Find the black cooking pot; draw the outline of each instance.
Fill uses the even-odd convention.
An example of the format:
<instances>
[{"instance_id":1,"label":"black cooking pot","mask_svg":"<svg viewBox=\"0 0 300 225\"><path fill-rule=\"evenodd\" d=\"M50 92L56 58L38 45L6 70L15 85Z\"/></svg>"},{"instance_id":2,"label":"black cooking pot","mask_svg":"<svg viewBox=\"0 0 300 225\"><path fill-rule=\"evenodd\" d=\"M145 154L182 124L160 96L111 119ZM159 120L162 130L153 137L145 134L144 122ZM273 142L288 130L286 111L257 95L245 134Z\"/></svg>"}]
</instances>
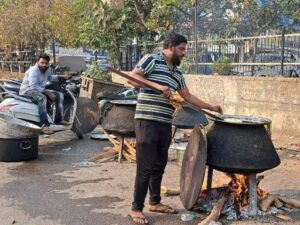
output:
<instances>
[{"instance_id":1,"label":"black cooking pot","mask_svg":"<svg viewBox=\"0 0 300 225\"><path fill-rule=\"evenodd\" d=\"M206 117L203 112L200 111L195 109L192 106L184 104L183 103L182 108L178 109L174 112L172 123L175 126L181 129L193 129L196 124L200 124L204 126L208 125L208 121Z\"/></svg>"},{"instance_id":2,"label":"black cooking pot","mask_svg":"<svg viewBox=\"0 0 300 225\"><path fill-rule=\"evenodd\" d=\"M269 134L265 128L265 125L271 124L271 120L259 117L243 116L223 115L224 120L220 120L214 119L214 124L208 132L207 137L208 144L207 149L208 151L207 164L218 170L226 172L243 174L258 173L276 167L281 163L278 155L272 142Z\"/></svg>"},{"instance_id":3,"label":"black cooking pot","mask_svg":"<svg viewBox=\"0 0 300 225\"><path fill-rule=\"evenodd\" d=\"M135 136L134 122L134 118L137 101L135 100L115 100L109 102L113 105L107 113L107 115L103 120L102 127L106 132L111 133L117 135L133 137Z\"/></svg>"},{"instance_id":4,"label":"black cooking pot","mask_svg":"<svg viewBox=\"0 0 300 225\"><path fill-rule=\"evenodd\" d=\"M37 158L38 154L38 140L39 140L38 136L33 136L35 137L14 138L0 138L0 161L7 162L12 162L30 160Z\"/></svg>"}]
</instances>

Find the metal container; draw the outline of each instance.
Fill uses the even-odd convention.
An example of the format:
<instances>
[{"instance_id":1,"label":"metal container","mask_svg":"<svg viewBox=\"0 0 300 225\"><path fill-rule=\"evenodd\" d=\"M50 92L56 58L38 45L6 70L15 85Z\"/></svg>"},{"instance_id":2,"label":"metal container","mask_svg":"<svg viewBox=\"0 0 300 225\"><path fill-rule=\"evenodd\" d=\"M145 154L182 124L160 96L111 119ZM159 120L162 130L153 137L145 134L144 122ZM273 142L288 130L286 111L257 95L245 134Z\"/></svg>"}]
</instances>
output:
<instances>
[{"instance_id":1,"label":"metal container","mask_svg":"<svg viewBox=\"0 0 300 225\"><path fill-rule=\"evenodd\" d=\"M191 106L184 104L183 104L182 108L176 110L173 116L172 124L178 128L183 129L192 129L196 124L200 124L203 126L204 126L208 125L208 121L206 117L203 112L200 111L195 109Z\"/></svg>"},{"instance_id":2,"label":"metal container","mask_svg":"<svg viewBox=\"0 0 300 225\"><path fill-rule=\"evenodd\" d=\"M2 113L0 113L0 138L20 138L20 137L24 138L28 138L37 136L40 134L41 128L33 124L13 117Z\"/></svg>"},{"instance_id":3,"label":"metal container","mask_svg":"<svg viewBox=\"0 0 300 225\"><path fill-rule=\"evenodd\" d=\"M135 136L134 119L135 112L137 101L135 100L113 100L115 101L110 101L113 105L109 111L107 112L107 116L103 119L102 127L106 132L122 136L128 136L133 137Z\"/></svg>"},{"instance_id":4,"label":"metal container","mask_svg":"<svg viewBox=\"0 0 300 225\"><path fill-rule=\"evenodd\" d=\"M255 173L259 173L277 166L281 163L278 155L272 142L269 134L265 128L265 125L271 124L271 120L265 118L248 116L228 115L223 115L223 120L211 119L214 120L214 124L208 132L207 134L208 148L208 153L207 164L218 170L226 172L246 174Z\"/></svg>"},{"instance_id":5,"label":"metal container","mask_svg":"<svg viewBox=\"0 0 300 225\"><path fill-rule=\"evenodd\" d=\"M11 162L22 161L31 160L37 158L38 154L38 144L39 140L38 136L34 136L36 137L19 138L15 138L7 139L0 138L0 161L7 162Z\"/></svg>"}]
</instances>

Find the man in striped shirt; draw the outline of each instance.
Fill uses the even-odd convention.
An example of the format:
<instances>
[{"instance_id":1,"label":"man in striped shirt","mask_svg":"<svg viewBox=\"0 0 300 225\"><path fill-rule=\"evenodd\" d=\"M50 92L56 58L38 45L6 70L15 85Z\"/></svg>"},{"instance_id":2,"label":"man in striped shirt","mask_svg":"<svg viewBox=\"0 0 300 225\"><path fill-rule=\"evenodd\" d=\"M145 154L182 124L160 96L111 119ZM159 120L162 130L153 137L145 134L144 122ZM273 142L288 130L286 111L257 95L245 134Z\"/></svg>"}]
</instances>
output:
<instances>
[{"instance_id":1,"label":"man in striped shirt","mask_svg":"<svg viewBox=\"0 0 300 225\"><path fill-rule=\"evenodd\" d=\"M148 224L148 221L143 213L144 203L148 188L150 193L149 210L153 212L172 213L177 213L176 209L161 203L160 188L163 175L168 158L168 149L171 142L171 128L172 116L175 110L168 100L171 92L177 91L184 100L197 108L206 109L220 113L222 113L222 108L218 105L211 105L199 99L190 93L185 83L184 78L178 67L185 54L187 39L181 35L174 33L170 33L164 40L163 50L156 54L149 54L143 57L133 70L131 75L161 91L161 94L133 82L128 82L135 87L139 87L140 91L138 98L135 116L135 128L137 143L137 166L134 193L134 199L129 215L135 224Z\"/></svg>"}]
</instances>

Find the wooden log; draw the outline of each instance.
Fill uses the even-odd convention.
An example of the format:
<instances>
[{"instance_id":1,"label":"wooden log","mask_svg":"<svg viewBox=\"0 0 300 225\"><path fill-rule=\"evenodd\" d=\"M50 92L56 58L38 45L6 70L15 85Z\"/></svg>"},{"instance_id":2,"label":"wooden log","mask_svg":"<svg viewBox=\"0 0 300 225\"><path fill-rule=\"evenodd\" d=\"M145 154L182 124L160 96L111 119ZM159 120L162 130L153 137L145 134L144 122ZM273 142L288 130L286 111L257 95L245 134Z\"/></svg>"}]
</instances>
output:
<instances>
[{"instance_id":1,"label":"wooden log","mask_svg":"<svg viewBox=\"0 0 300 225\"><path fill-rule=\"evenodd\" d=\"M118 146L119 144L119 142L113 138L112 137L112 136L107 133L104 131L104 132L106 135L108 139L114 146Z\"/></svg>"},{"instance_id":2,"label":"wooden log","mask_svg":"<svg viewBox=\"0 0 300 225\"><path fill-rule=\"evenodd\" d=\"M275 207L280 208L282 208L284 204L277 198L276 198L274 202Z\"/></svg>"},{"instance_id":3,"label":"wooden log","mask_svg":"<svg viewBox=\"0 0 300 225\"><path fill-rule=\"evenodd\" d=\"M112 147L106 147L102 152L98 153L95 155L89 158L88 161L93 162L98 161L100 159L108 157L112 155L112 154L116 154L116 152L114 148Z\"/></svg>"},{"instance_id":4,"label":"wooden log","mask_svg":"<svg viewBox=\"0 0 300 225\"><path fill-rule=\"evenodd\" d=\"M180 190L179 186L178 188L169 188L165 186L161 186L160 192L162 193L160 194L163 194L167 196L175 195L179 195L180 194Z\"/></svg>"},{"instance_id":5,"label":"wooden log","mask_svg":"<svg viewBox=\"0 0 300 225\"><path fill-rule=\"evenodd\" d=\"M291 199L287 197L283 196L277 196L278 199L283 202L295 208L300 208L300 202L299 200Z\"/></svg>"},{"instance_id":6,"label":"wooden log","mask_svg":"<svg viewBox=\"0 0 300 225\"><path fill-rule=\"evenodd\" d=\"M106 157L106 154L104 153L100 153L96 154L96 155L89 158L88 161L90 162L94 162L98 161L98 160Z\"/></svg>"},{"instance_id":7,"label":"wooden log","mask_svg":"<svg viewBox=\"0 0 300 225\"><path fill-rule=\"evenodd\" d=\"M124 143L127 148L128 153L129 153L134 156L136 155L136 149L130 144L131 143L126 140L124 140Z\"/></svg>"},{"instance_id":8,"label":"wooden log","mask_svg":"<svg viewBox=\"0 0 300 225\"><path fill-rule=\"evenodd\" d=\"M118 156L118 154L115 154L115 155L108 157L104 158L98 161L101 163L116 159Z\"/></svg>"},{"instance_id":9,"label":"wooden log","mask_svg":"<svg viewBox=\"0 0 300 225\"><path fill-rule=\"evenodd\" d=\"M266 211L269 209L272 204L277 198L275 195L269 194L268 195L268 196L260 202L259 206L261 210L265 212Z\"/></svg>"},{"instance_id":10,"label":"wooden log","mask_svg":"<svg viewBox=\"0 0 300 225\"><path fill-rule=\"evenodd\" d=\"M226 201L226 197L224 194L218 201L214 207L213 207L212 211L208 217L207 217L199 223L197 224L200 225L209 225L209 224L218 220L222 211L224 205Z\"/></svg>"},{"instance_id":11,"label":"wooden log","mask_svg":"<svg viewBox=\"0 0 300 225\"><path fill-rule=\"evenodd\" d=\"M125 152L123 152L123 156L130 162L135 162L136 160L135 156L133 156Z\"/></svg>"}]
</instances>

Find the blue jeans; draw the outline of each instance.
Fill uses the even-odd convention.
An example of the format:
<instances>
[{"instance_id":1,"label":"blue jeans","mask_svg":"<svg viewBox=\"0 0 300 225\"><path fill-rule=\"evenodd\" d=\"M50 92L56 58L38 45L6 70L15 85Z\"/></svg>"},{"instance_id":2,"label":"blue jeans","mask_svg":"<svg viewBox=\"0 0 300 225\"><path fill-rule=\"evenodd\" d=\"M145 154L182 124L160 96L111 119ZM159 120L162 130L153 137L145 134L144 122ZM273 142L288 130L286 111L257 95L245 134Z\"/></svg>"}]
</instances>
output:
<instances>
[{"instance_id":1,"label":"blue jeans","mask_svg":"<svg viewBox=\"0 0 300 225\"><path fill-rule=\"evenodd\" d=\"M34 103L36 103L38 106L38 110L40 118L40 126L49 126L50 124L48 120L47 111L47 97L43 94L37 91L30 90L26 92L25 91L24 96L30 97ZM58 123L61 122L62 118L63 106L64 97L63 93L57 91L51 90L46 90L48 91L54 94L55 94L56 98L55 105L55 119L54 123Z\"/></svg>"}]
</instances>

